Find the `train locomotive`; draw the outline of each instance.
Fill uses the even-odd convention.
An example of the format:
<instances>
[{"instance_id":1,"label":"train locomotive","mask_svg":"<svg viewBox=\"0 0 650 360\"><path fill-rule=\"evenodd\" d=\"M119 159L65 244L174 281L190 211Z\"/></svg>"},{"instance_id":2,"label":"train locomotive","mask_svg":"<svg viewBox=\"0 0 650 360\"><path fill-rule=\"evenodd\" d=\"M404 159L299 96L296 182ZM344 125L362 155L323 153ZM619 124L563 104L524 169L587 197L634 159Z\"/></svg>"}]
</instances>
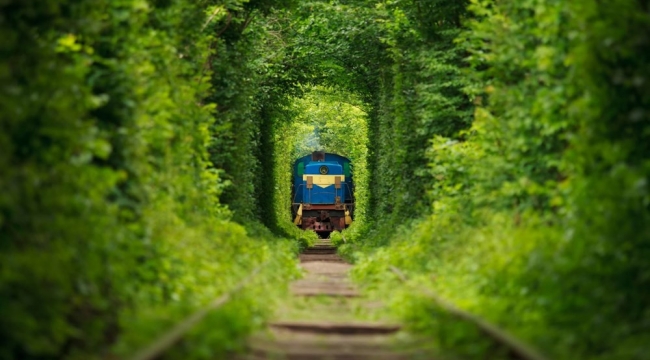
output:
<instances>
[{"instance_id":1,"label":"train locomotive","mask_svg":"<svg viewBox=\"0 0 650 360\"><path fill-rule=\"evenodd\" d=\"M335 154L316 151L310 155L300 158L294 163L292 191L292 212L295 225L302 229L315 231L322 238L327 238L332 231L340 231L352 224L354 209L354 184L351 172L351 162L348 158Z\"/></svg>"}]
</instances>

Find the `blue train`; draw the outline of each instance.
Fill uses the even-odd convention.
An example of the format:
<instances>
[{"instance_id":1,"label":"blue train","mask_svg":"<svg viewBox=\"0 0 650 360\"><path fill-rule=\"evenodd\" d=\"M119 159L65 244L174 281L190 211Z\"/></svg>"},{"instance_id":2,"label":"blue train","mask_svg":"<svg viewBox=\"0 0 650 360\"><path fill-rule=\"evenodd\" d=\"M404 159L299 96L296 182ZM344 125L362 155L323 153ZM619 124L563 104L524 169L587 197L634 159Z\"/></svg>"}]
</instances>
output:
<instances>
[{"instance_id":1,"label":"blue train","mask_svg":"<svg viewBox=\"0 0 650 360\"><path fill-rule=\"evenodd\" d=\"M292 211L295 225L304 230L313 230L323 238L327 237L333 231L340 231L349 226L352 222L354 210L354 184L351 169L351 162L348 158L335 154L316 151L310 155L300 158L295 162L293 170L292 203Z\"/></svg>"}]
</instances>

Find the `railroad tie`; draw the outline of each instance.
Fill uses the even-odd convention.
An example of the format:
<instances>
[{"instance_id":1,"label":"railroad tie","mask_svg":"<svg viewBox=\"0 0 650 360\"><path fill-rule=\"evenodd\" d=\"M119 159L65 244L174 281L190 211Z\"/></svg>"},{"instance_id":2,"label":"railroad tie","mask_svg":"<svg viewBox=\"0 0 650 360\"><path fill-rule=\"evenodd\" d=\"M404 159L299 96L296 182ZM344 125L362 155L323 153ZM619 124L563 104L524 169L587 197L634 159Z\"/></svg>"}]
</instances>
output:
<instances>
[{"instance_id":1,"label":"railroad tie","mask_svg":"<svg viewBox=\"0 0 650 360\"><path fill-rule=\"evenodd\" d=\"M336 249L329 239L323 239L300 254L301 265L307 276L291 284L291 299L275 320L270 323L266 332L255 335L249 341L249 352L243 359L328 360L398 360L411 358L412 354L395 350L396 335L400 330L400 325L377 321L363 321L354 318L359 309L376 309L378 305L362 298L358 290L346 277L352 267L336 254Z\"/></svg>"}]
</instances>

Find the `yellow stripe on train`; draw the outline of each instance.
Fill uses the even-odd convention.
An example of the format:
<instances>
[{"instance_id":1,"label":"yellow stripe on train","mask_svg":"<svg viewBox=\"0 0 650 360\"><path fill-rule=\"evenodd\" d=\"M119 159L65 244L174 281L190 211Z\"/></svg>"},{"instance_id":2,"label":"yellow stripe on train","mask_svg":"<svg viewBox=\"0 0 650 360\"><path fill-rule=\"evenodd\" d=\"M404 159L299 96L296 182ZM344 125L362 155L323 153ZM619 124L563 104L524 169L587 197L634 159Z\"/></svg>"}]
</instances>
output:
<instances>
[{"instance_id":1,"label":"yellow stripe on train","mask_svg":"<svg viewBox=\"0 0 650 360\"><path fill-rule=\"evenodd\" d=\"M345 182L345 176L343 175L303 175L303 181L307 181L307 177L312 177L313 179L313 184L322 188L324 188L335 184L336 182L336 178L339 177L341 182Z\"/></svg>"}]
</instances>

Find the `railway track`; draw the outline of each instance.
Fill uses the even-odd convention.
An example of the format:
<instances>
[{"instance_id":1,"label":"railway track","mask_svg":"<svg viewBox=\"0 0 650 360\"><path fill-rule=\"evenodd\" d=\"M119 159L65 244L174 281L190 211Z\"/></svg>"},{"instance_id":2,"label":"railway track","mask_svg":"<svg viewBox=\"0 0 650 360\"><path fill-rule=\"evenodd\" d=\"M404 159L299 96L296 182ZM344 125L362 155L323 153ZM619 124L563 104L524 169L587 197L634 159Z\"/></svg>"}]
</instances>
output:
<instances>
[{"instance_id":1,"label":"railway track","mask_svg":"<svg viewBox=\"0 0 650 360\"><path fill-rule=\"evenodd\" d=\"M407 345L400 336L400 325L393 322L371 316L381 305L364 299L353 284L347 278L347 273L353 267L336 254L336 248L327 240L321 240L315 245L305 250L300 256L301 265L307 276L291 284L292 296L279 312L264 332L253 336L249 342L250 353L244 358L248 360L275 359L298 360L321 360L380 359L391 360L412 359L414 354L406 349Z\"/></svg>"},{"instance_id":2,"label":"railway track","mask_svg":"<svg viewBox=\"0 0 650 360\"><path fill-rule=\"evenodd\" d=\"M403 332L401 325L381 316L383 304L365 298L348 279L348 274L352 266L337 255L336 249L327 238L300 253L300 262L306 277L291 283L291 294L264 331L253 335L248 342L248 353L235 357L239 360L397 360L417 360L432 359L430 346L421 340ZM474 325L496 344L507 350L507 359L518 360L546 360L537 351L505 331L477 316L460 309L436 295L409 282L407 275L397 268L390 268L407 286L414 286L414 292L423 294L439 307L459 320ZM236 298L239 291L246 287L265 268L263 263L228 293L222 295L174 326L128 359L135 360L152 360L161 358L210 312Z\"/></svg>"}]
</instances>

